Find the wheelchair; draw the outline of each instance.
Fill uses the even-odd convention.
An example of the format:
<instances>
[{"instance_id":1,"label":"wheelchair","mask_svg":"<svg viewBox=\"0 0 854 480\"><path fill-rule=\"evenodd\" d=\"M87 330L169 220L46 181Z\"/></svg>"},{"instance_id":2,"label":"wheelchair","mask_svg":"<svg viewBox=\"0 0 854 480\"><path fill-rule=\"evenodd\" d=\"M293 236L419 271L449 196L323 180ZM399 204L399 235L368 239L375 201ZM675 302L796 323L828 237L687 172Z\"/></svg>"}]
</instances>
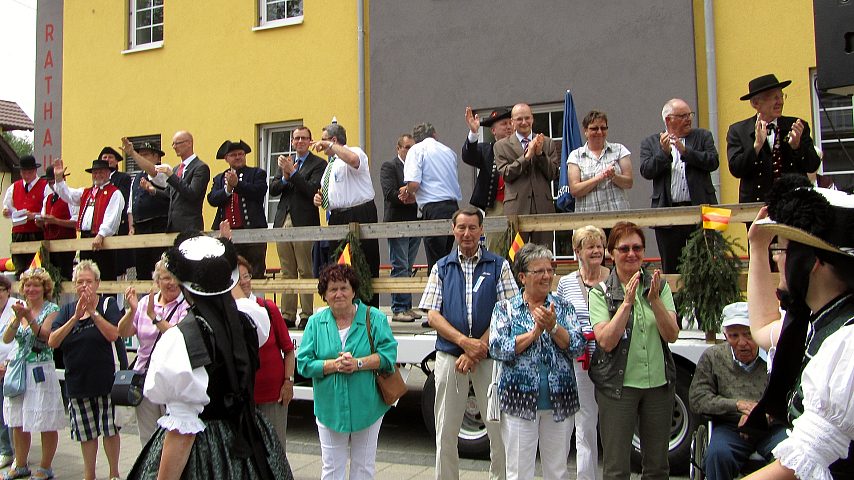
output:
<instances>
[{"instance_id":1,"label":"wheelchair","mask_svg":"<svg viewBox=\"0 0 854 480\"><path fill-rule=\"evenodd\" d=\"M692 437L690 448L689 479L694 480L705 480L706 476L704 469L704 462L707 449L710 441L713 428L713 422L708 418L706 423L699 425ZM757 452L753 452L741 469L740 474L746 475L755 471L765 466L768 462Z\"/></svg>"}]
</instances>

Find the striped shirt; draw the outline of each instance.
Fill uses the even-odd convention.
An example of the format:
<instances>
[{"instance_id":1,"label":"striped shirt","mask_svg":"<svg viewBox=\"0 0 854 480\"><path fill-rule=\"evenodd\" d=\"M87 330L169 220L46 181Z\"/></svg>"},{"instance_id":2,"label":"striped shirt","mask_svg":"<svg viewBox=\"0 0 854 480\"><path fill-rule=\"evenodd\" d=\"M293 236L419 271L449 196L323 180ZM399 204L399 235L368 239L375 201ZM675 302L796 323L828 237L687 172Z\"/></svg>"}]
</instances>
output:
<instances>
[{"instance_id":1,"label":"striped shirt","mask_svg":"<svg viewBox=\"0 0 854 480\"><path fill-rule=\"evenodd\" d=\"M582 292L578 276L578 270L561 278L558 284L557 291L557 295L568 302L574 307L581 329L584 334L592 333L593 329L589 317L589 313L587 301L587 292ZM591 357L596 348L596 344L595 339L587 341L587 349Z\"/></svg>"},{"instance_id":2,"label":"striped shirt","mask_svg":"<svg viewBox=\"0 0 854 480\"><path fill-rule=\"evenodd\" d=\"M671 170L671 198L673 203L687 202L691 201L690 195L686 178L686 173L685 162L681 160L681 155L675 145L671 145L671 155L672 159ZM684 144L684 137L678 140Z\"/></svg>"}]
</instances>

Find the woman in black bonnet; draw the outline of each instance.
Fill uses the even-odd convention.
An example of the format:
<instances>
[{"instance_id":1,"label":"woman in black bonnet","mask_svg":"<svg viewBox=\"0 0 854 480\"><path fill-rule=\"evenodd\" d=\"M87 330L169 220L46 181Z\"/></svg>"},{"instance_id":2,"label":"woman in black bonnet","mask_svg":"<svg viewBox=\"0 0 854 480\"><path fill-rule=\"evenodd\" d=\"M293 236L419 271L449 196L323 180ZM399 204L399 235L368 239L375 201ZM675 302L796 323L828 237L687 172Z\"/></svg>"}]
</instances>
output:
<instances>
[{"instance_id":1,"label":"woman in black bonnet","mask_svg":"<svg viewBox=\"0 0 854 480\"><path fill-rule=\"evenodd\" d=\"M288 461L273 428L255 409L253 396L255 372L258 367L258 345L264 343L269 332L269 322L261 316L249 316L239 311L230 292L238 280L236 251L230 241L187 232L178 236L173 247L166 252L167 268L181 283L186 298L192 305L188 314L178 325L163 334L152 354L143 394L154 402L166 405L167 414L158 420L159 430L144 447L127 479L232 479L287 480L293 478Z\"/></svg>"}]
</instances>

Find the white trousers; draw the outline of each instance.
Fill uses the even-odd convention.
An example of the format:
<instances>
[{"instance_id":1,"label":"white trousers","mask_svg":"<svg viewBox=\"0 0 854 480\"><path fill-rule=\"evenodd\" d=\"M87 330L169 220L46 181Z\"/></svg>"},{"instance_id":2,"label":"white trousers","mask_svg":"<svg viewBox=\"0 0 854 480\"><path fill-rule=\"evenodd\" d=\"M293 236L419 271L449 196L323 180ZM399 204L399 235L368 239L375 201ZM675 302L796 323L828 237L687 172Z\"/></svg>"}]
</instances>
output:
<instances>
[{"instance_id":1,"label":"white trousers","mask_svg":"<svg viewBox=\"0 0 854 480\"><path fill-rule=\"evenodd\" d=\"M595 388L589 376L588 371L583 370L579 362L573 362L577 384L580 408L573 418L566 419L571 423L566 442L570 442L574 428L577 427L576 434L576 450L577 480L601 480L602 476L598 466L598 446L597 442L598 406L595 397Z\"/></svg>"},{"instance_id":2,"label":"white trousers","mask_svg":"<svg viewBox=\"0 0 854 480\"><path fill-rule=\"evenodd\" d=\"M375 463L378 437L383 417L380 417L375 423L364 429L356 432L346 433L337 432L326 427L317 421L322 460L321 480L345 480L348 456L350 460L350 467L349 480L372 480L375 475Z\"/></svg>"},{"instance_id":3,"label":"white trousers","mask_svg":"<svg viewBox=\"0 0 854 480\"><path fill-rule=\"evenodd\" d=\"M506 452L506 472L507 480L529 480L534 478L538 443L544 480L566 480L568 476L567 458L568 454L568 437L571 431L571 423L569 417L561 422L555 422L552 410L538 410L535 420L531 421L502 413L501 418L501 430Z\"/></svg>"},{"instance_id":4,"label":"white trousers","mask_svg":"<svg viewBox=\"0 0 854 480\"><path fill-rule=\"evenodd\" d=\"M434 373L436 389L434 408L436 435L436 480L459 480L458 436L468 401L469 381L473 384L478 408L480 412L487 412L487 392L492 376L493 360L487 359L480 361L472 372L464 375L455 371L455 364L457 357L443 352L437 352ZM501 436L501 429L497 423L485 422L490 444L490 480L503 480L505 476L505 454Z\"/></svg>"}]
</instances>

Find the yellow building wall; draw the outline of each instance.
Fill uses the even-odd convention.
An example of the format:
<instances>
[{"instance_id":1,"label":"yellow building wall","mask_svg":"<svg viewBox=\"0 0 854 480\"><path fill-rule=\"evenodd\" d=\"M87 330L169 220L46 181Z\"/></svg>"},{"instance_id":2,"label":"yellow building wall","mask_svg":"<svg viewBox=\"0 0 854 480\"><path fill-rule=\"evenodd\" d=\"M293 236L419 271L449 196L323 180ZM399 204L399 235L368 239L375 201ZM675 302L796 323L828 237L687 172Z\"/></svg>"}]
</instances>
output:
<instances>
[{"instance_id":1,"label":"yellow building wall","mask_svg":"<svg viewBox=\"0 0 854 480\"><path fill-rule=\"evenodd\" d=\"M231 0L210 0L203 2L166 2L164 9L164 39L162 48L126 53L128 33L128 1L94 0L64 3L63 157L71 169L70 185L81 186L92 180L85 172L104 144L119 148L121 137L161 133L165 163L175 165L179 160L170 146L172 134L181 129L194 134L196 154L211 167L212 177L226 169L225 160L215 160L215 152L225 139L244 139L254 147L247 163L258 166L259 125L297 120L310 127L316 140L334 115L346 129L352 144L358 143L359 133L356 1L346 0L305 1L303 24L252 31L256 24L258 2L235 2ZM205 226L209 228L215 211L205 203ZM268 248L268 266L279 264L273 248Z\"/></svg>"},{"instance_id":2,"label":"yellow building wall","mask_svg":"<svg viewBox=\"0 0 854 480\"><path fill-rule=\"evenodd\" d=\"M729 125L756 114L748 101L739 101L740 97L748 92L748 82L752 79L772 72L781 80L792 80L792 84L784 90L788 96L784 108L785 115L798 117L809 122L812 130L812 98L810 86L810 69L816 67L813 7L812 1L798 0L714 0L715 48L717 67L717 86L718 130L716 134L720 156L721 203L738 203L738 180L729 173L726 158L726 135ZM694 0L694 6L698 93L701 112L701 127L708 112L707 107L706 57L703 0ZM743 240L745 231L741 225L732 225L727 233Z\"/></svg>"}]
</instances>

